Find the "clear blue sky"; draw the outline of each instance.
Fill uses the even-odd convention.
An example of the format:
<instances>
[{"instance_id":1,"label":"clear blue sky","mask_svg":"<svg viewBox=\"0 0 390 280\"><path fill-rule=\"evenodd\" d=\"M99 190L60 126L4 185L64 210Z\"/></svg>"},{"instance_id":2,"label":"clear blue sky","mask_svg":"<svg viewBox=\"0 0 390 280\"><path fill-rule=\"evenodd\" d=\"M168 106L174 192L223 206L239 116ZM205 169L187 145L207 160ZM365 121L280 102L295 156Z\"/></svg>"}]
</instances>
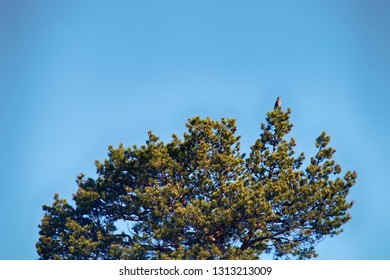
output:
<instances>
[{"instance_id":1,"label":"clear blue sky","mask_svg":"<svg viewBox=\"0 0 390 280\"><path fill-rule=\"evenodd\" d=\"M228 1L224 0L130 1L0 1L0 226L0 259L36 259L35 244L38 238L38 225L43 215L41 205L52 203L55 191L68 200L77 189L75 180L80 171L95 177L94 160L106 158L108 145L123 143L128 146L145 142L148 129L167 141L172 133L182 134L187 118L197 115L217 119L224 117L236 117L243 150L247 150L259 134L259 123L264 121L266 112L271 110L277 95L282 97L284 107L292 107L293 135L298 143L297 151L314 152L314 140L323 129L332 136L332 146L337 150L336 159L345 170L356 170L359 178L349 197L357 202L352 211L352 220L344 227L345 232L335 238L328 238L317 247L321 259L390 259L390 182L389 146L390 132L390 1Z\"/></svg>"}]
</instances>

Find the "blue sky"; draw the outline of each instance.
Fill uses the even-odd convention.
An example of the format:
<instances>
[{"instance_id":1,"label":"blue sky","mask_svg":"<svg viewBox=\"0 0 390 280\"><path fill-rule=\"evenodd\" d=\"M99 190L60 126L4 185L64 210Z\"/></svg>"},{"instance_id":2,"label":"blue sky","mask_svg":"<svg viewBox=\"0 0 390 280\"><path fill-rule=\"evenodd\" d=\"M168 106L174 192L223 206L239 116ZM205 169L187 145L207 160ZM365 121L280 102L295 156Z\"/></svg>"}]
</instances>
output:
<instances>
[{"instance_id":1,"label":"blue sky","mask_svg":"<svg viewBox=\"0 0 390 280\"><path fill-rule=\"evenodd\" d=\"M38 238L38 225L43 215L41 205L52 203L54 193L58 192L62 198L70 199L77 188L75 177L82 172L95 177L94 159L104 160L107 155L107 146L143 144L149 129L168 142L172 133L183 134L186 120L193 116L228 117L237 118L238 132L242 137L242 149L247 151L259 133L259 123L264 122L266 112L271 110L277 96L282 96L283 106L292 108L293 135L297 142L297 149L309 155L314 152L314 140L323 130L332 136L331 144L337 151L335 158L345 170L356 170L359 178L349 197L357 202L352 210L353 219L344 226L345 232L335 238L328 238L318 245L319 259L390 259L390 243L387 238L390 227L389 141L390 69L390 3L386 1L202 1L0 1L0 128L2 132L0 139L0 259L36 259L35 244Z\"/></svg>"}]
</instances>

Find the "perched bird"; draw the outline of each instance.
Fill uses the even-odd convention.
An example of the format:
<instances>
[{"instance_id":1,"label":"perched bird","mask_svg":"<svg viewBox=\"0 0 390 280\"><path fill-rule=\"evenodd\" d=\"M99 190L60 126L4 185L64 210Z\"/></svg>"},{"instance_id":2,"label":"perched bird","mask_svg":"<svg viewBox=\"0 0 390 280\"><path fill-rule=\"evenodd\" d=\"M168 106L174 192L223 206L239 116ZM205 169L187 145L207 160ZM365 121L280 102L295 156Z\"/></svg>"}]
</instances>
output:
<instances>
[{"instance_id":1,"label":"perched bird","mask_svg":"<svg viewBox=\"0 0 390 280\"><path fill-rule=\"evenodd\" d=\"M274 106L274 110L279 109L277 108L281 108L281 104L282 102L280 97L278 97L276 101Z\"/></svg>"}]
</instances>

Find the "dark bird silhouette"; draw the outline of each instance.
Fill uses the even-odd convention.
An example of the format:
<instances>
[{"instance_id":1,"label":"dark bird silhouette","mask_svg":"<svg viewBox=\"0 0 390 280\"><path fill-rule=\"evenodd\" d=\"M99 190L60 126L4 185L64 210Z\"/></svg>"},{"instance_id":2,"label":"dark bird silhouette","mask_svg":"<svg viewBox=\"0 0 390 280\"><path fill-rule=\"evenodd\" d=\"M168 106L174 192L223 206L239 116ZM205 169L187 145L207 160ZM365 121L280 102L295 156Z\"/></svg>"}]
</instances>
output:
<instances>
[{"instance_id":1,"label":"dark bird silhouette","mask_svg":"<svg viewBox=\"0 0 390 280\"><path fill-rule=\"evenodd\" d=\"M280 97L278 97L276 101L274 106L274 110L279 109L277 108L281 108L281 104L282 102Z\"/></svg>"}]
</instances>

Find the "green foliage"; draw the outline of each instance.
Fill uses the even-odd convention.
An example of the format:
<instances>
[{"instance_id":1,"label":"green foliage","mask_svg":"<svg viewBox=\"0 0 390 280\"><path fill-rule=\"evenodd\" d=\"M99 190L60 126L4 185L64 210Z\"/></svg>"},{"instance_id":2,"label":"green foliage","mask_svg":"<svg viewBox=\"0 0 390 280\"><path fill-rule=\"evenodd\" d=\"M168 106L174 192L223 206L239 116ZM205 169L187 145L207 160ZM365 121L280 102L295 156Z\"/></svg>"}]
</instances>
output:
<instances>
[{"instance_id":1,"label":"green foliage","mask_svg":"<svg viewBox=\"0 0 390 280\"><path fill-rule=\"evenodd\" d=\"M291 110L283 111L279 108L267 114L266 124L262 123L260 137L255 142L249 155L242 154L240 148L240 137L236 135L235 119L224 119L217 121L197 117L189 119L183 139L173 134L171 143L165 144L150 132L146 145L125 148L121 143L118 148L109 147L108 159L103 162L96 161L97 179L87 178L82 174L77 178L78 189L73 198L75 203L74 208L55 194L53 206L42 206L45 213L40 226L40 235L37 251L41 259L257 259L263 253L272 253L275 258L291 258L306 259L316 256L315 245L327 236L340 234L342 225L350 219L348 211L352 206L352 202L347 201L347 196L357 177L355 172L348 172L341 177L341 167L332 160L335 150L329 146L330 137L323 132L315 141L317 152L306 167L302 167L305 158L304 154L295 155L295 139L286 139L293 126L289 121ZM126 226L127 230L118 230L119 223Z\"/></svg>"}]
</instances>

